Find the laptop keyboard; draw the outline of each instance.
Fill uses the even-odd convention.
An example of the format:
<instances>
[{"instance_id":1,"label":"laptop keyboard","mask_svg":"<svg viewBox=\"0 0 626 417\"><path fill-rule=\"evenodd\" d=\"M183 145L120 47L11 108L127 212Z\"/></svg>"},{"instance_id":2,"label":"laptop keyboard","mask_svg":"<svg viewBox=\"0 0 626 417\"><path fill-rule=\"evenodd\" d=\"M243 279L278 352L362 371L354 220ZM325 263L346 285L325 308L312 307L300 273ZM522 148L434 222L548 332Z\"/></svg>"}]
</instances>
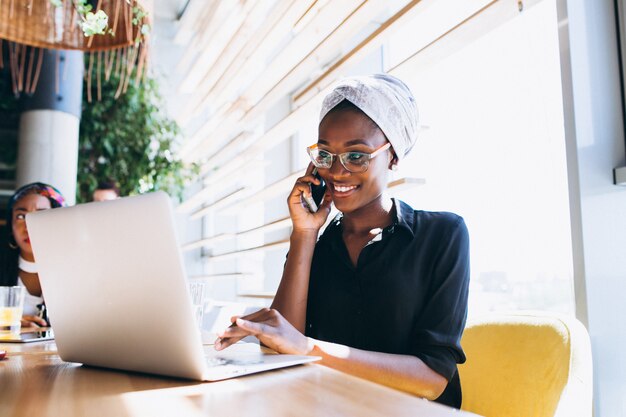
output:
<instances>
[{"instance_id":1,"label":"laptop keyboard","mask_svg":"<svg viewBox=\"0 0 626 417\"><path fill-rule=\"evenodd\" d=\"M261 364L265 363L264 356L260 349L258 344L246 343L241 342L232 346L227 350L223 352L215 352L213 345L204 345L204 354L205 362L208 368L222 367L227 369L230 368L237 368L246 367L252 365Z\"/></svg>"},{"instance_id":2,"label":"laptop keyboard","mask_svg":"<svg viewBox=\"0 0 626 417\"><path fill-rule=\"evenodd\" d=\"M216 357L205 357L205 361L208 367L212 367L221 366L229 364L230 361L224 358Z\"/></svg>"},{"instance_id":3,"label":"laptop keyboard","mask_svg":"<svg viewBox=\"0 0 626 417\"><path fill-rule=\"evenodd\" d=\"M262 355L258 355L242 354L235 358L233 357L205 356L205 362L209 368L213 367L230 365L235 366L246 366L256 364L264 363Z\"/></svg>"}]
</instances>

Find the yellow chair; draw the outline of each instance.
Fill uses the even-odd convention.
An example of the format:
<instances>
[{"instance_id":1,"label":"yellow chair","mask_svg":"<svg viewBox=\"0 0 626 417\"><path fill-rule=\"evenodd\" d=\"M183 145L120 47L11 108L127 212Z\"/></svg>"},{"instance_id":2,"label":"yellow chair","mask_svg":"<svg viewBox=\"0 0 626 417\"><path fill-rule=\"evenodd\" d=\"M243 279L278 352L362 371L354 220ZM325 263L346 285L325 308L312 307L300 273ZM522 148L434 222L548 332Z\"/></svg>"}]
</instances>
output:
<instances>
[{"instance_id":1,"label":"yellow chair","mask_svg":"<svg viewBox=\"0 0 626 417\"><path fill-rule=\"evenodd\" d=\"M491 313L469 321L461 341L468 361L459 367L459 371L463 395L462 409L487 417L592 417L592 360L589 336L584 326L576 318L541 312L521 312L506 314Z\"/></svg>"}]
</instances>

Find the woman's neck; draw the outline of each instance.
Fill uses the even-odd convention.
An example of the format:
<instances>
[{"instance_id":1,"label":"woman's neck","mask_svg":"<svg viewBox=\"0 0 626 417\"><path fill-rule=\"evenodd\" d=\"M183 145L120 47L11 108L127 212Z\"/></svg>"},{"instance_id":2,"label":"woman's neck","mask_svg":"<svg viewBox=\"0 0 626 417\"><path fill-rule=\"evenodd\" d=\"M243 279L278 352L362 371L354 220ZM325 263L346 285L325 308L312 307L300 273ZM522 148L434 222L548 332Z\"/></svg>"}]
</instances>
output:
<instances>
[{"instance_id":1,"label":"woman's neck","mask_svg":"<svg viewBox=\"0 0 626 417\"><path fill-rule=\"evenodd\" d=\"M34 256L32 252L30 253L28 253L24 251L20 251L19 256L25 260L31 262L35 262Z\"/></svg>"},{"instance_id":2,"label":"woman's neck","mask_svg":"<svg viewBox=\"0 0 626 417\"><path fill-rule=\"evenodd\" d=\"M374 229L383 228L389 225L393 222L393 203L391 199L387 197L382 196L355 211L348 213L344 213L342 221L344 233L351 234L362 234L369 233Z\"/></svg>"},{"instance_id":3,"label":"woman's neck","mask_svg":"<svg viewBox=\"0 0 626 417\"><path fill-rule=\"evenodd\" d=\"M22 282L26 288L29 294L36 296L41 296L42 292L38 274L37 272L28 272L20 269L18 274ZM28 253L24 251L20 251L19 256L26 261L31 262L35 262L33 253Z\"/></svg>"}]
</instances>

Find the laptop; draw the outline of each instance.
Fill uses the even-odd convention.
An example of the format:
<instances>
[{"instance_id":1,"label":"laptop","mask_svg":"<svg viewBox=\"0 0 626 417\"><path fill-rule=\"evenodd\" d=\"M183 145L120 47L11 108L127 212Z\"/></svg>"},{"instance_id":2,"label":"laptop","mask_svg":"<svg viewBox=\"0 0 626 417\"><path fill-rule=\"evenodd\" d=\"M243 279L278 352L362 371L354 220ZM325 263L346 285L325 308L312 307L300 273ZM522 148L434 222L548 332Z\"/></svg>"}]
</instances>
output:
<instances>
[{"instance_id":1,"label":"laptop","mask_svg":"<svg viewBox=\"0 0 626 417\"><path fill-rule=\"evenodd\" d=\"M53 340L54 336L52 329L48 328L23 328L19 334L0 335L0 343L29 343L42 341Z\"/></svg>"},{"instance_id":2,"label":"laptop","mask_svg":"<svg viewBox=\"0 0 626 417\"><path fill-rule=\"evenodd\" d=\"M38 266L40 280L60 357L65 361L82 363L93 366L148 373L197 380L212 381L310 362L321 358L314 357L268 353L256 343L238 343L219 353L212 346L203 346L199 329L196 322L175 230L173 211L169 196L163 191L105 202L91 203L28 214L26 220L32 247Z\"/></svg>"}]
</instances>

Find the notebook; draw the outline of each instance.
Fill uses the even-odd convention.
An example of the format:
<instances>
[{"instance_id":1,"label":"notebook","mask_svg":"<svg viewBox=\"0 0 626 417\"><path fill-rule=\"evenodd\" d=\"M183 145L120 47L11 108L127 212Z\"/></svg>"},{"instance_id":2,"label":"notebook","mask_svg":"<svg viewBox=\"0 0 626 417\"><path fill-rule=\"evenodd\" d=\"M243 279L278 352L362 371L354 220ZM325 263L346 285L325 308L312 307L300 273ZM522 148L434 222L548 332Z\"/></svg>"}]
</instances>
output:
<instances>
[{"instance_id":1,"label":"notebook","mask_svg":"<svg viewBox=\"0 0 626 417\"><path fill-rule=\"evenodd\" d=\"M121 199L42 211L27 214L26 221L43 291L59 354L64 361L81 363L94 366L200 380L212 381L310 362L320 358L267 353L255 343L239 343L221 352L216 352L212 346L203 346L199 329L196 324L181 255L176 236L173 211L169 197L164 191Z\"/></svg>"}]
</instances>

